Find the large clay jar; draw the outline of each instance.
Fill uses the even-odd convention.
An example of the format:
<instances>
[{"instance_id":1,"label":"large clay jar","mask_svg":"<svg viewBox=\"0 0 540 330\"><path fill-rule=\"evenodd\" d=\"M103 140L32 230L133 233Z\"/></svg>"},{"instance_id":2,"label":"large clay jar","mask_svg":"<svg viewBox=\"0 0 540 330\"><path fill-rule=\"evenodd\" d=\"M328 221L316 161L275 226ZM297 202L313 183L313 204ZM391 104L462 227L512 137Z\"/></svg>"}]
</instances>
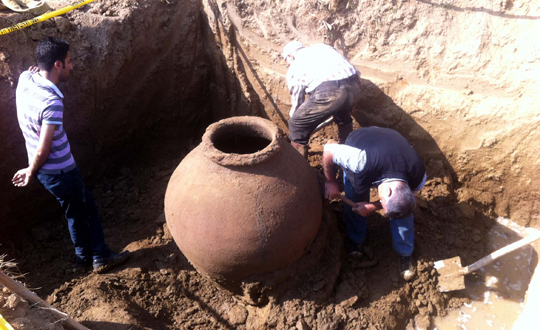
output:
<instances>
[{"instance_id":1,"label":"large clay jar","mask_svg":"<svg viewBox=\"0 0 540 330\"><path fill-rule=\"evenodd\" d=\"M213 124L207 128L200 145L188 154L174 172L169 182L165 198L165 212L167 224L176 243L185 256L199 272L221 282L236 282L256 274L261 274L288 266L301 257L316 235L322 218L322 199L315 172L297 151L282 139L278 127L270 121L256 117L233 117Z\"/></svg>"}]
</instances>

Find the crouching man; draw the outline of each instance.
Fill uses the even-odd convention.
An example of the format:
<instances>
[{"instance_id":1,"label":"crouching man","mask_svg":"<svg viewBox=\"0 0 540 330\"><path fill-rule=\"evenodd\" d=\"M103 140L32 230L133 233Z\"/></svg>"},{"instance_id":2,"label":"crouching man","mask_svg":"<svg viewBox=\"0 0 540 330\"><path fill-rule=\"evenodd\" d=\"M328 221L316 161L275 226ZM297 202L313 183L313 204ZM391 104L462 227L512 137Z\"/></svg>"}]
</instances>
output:
<instances>
[{"instance_id":1,"label":"crouching man","mask_svg":"<svg viewBox=\"0 0 540 330\"><path fill-rule=\"evenodd\" d=\"M359 129L351 133L343 146L331 140L324 146L323 159L323 167L326 180L325 193L328 199L335 199L340 193L336 179L337 169L335 165L339 165L343 170L345 196L357 204L355 208L345 204L345 219L347 235L353 243L348 254L354 257L363 257L363 243L366 237L367 227L367 216L374 211L383 209L390 222L394 249L400 257L400 270L402 277L406 280L410 280L414 274L414 268L411 258L414 247L414 222L413 213L415 206L414 192L419 190L423 187L426 180L426 173L424 165L421 159L406 139L395 130L377 127L368 127ZM369 203L371 187L377 187L380 200L373 203Z\"/></svg>"}]
</instances>

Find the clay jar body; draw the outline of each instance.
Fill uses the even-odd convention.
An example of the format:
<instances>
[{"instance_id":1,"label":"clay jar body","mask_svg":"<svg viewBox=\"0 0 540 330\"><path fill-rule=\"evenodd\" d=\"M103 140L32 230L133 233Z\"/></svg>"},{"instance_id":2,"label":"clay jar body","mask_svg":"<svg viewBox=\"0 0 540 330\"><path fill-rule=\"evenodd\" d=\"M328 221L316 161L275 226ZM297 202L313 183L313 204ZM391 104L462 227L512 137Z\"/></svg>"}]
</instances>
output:
<instances>
[{"instance_id":1,"label":"clay jar body","mask_svg":"<svg viewBox=\"0 0 540 330\"><path fill-rule=\"evenodd\" d=\"M315 172L298 152L280 137L279 129L270 121L256 117L234 117L215 123L208 127L200 145L190 152L175 170L169 182L165 198L165 212L167 224L176 243L185 256L199 272L221 282L236 282L256 274L262 274L290 265L301 257L316 235L322 216L322 199Z\"/></svg>"}]
</instances>

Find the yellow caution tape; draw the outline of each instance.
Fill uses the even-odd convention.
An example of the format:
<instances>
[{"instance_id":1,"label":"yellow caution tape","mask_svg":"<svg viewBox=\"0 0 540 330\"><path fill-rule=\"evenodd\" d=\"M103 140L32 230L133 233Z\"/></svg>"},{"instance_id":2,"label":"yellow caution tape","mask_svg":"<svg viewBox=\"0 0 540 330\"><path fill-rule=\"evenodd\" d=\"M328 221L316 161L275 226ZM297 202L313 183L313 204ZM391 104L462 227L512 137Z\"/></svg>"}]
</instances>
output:
<instances>
[{"instance_id":1,"label":"yellow caution tape","mask_svg":"<svg viewBox=\"0 0 540 330\"><path fill-rule=\"evenodd\" d=\"M95 0L84 0L74 4L52 12L44 14L33 19L25 21L10 27L6 28L0 30L0 35L8 34L12 32L32 25L63 14L94 1ZM0 330L4 330L1 327Z\"/></svg>"},{"instance_id":2,"label":"yellow caution tape","mask_svg":"<svg viewBox=\"0 0 540 330\"><path fill-rule=\"evenodd\" d=\"M14 330L12 326L0 315L0 330Z\"/></svg>"}]
</instances>

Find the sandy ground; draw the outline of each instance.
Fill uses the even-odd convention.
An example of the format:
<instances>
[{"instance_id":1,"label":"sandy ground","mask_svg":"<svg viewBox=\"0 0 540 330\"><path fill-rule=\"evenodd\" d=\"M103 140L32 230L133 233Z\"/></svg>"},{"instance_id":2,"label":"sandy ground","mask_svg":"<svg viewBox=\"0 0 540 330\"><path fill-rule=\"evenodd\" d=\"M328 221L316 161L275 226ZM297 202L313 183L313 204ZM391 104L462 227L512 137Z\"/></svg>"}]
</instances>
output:
<instances>
[{"instance_id":1,"label":"sandy ground","mask_svg":"<svg viewBox=\"0 0 540 330\"><path fill-rule=\"evenodd\" d=\"M36 292L61 310L70 314L87 327L98 329L203 329L211 328L228 329L256 329L260 326L287 330L301 323L316 329L403 328L415 319L418 326L429 324L428 315L444 315L446 309L457 305L463 300L457 295L440 294L436 290L436 278L430 262L453 253L460 255L466 262L483 255L482 236L489 224L480 222L472 228L456 206L451 203L444 183L430 179L422 192L416 216L418 275L410 284L399 279L398 260L392 249L388 220L378 215L370 217L370 232L367 243L374 250L375 262L352 259L343 253L342 204L334 203L326 205L335 216L328 218L328 232L327 251L311 274L298 274L302 284L264 306L254 307L228 294L197 273L174 244L165 224L162 209L163 198L168 179L179 159L167 162L158 161L159 165L143 161L130 168L124 168L117 175L96 184L93 190L101 209L105 231L113 249L130 249L134 254L127 264L103 275L74 271L70 263L72 251L66 227L61 215L35 228L23 243L17 254L21 270L32 269L26 276L27 285L42 288ZM427 207L425 199L431 200L438 195L437 216ZM320 152L310 152L310 161L313 166L320 167ZM314 137L315 141L334 136L334 131L330 128ZM477 234L472 239L471 230ZM313 148L321 146L314 142Z\"/></svg>"},{"instance_id":2,"label":"sandy ground","mask_svg":"<svg viewBox=\"0 0 540 330\"><path fill-rule=\"evenodd\" d=\"M533 1L507 1L496 7L491 2L367 1L280 1L273 4L254 0L185 2L171 0L162 2L100 1L64 16L0 38L0 126L6 138L0 149L7 157L0 165L0 213L3 217L0 249L16 260L26 276L25 283L53 305L92 329L382 329L427 328L430 315L441 315L465 301L458 293L438 294L431 262L459 255L464 263L472 263L489 251L484 248L486 232L496 216L507 216L523 225L538 226L538 157L538 136L537 79L539 51L531 36L539 29L540 10ZM367 243L375 252L376 262L355 261L344 255L341 204L334 202L327 205L325 252L313 272L298 274L300 285L260 306L252 306L226 293L195 272L173 242L164 223L163 198L169 177L182 158L197 145L206 126L217 119L234 115L257 115L271 119L285 131L289 102L284 77L286 69L279 56L282 45L294 37L308 44L327 41L345 54L363 72L363 93L354 115L357 127L375 125L393 127L407 137L425 161L430 179L418 197L415 258L418 262L418 276L409 284L398 278L398 258L392 251L388 221L379 215L372 215ZM8 182L15 171L25 165L26 157L15 114L15 89L18 75L33 62L31 55L37 40L52 33L72 43L76 69L69 83L61 87L67 97L66 127L78 164L98 202L107 239L114 250L129 249L135 253L128 263L104 275L73 271L71 263L73 253L65 221L54 201L37 184L25 190L15 190ZM29 320L28 307L5 291L0 301L0 313L10 320ZM338 132L331 126L313 137L308 162L320 171L321 146ZM28 15L0 13L2 27L27 19Z\"/></svg>"}]
</instances>

